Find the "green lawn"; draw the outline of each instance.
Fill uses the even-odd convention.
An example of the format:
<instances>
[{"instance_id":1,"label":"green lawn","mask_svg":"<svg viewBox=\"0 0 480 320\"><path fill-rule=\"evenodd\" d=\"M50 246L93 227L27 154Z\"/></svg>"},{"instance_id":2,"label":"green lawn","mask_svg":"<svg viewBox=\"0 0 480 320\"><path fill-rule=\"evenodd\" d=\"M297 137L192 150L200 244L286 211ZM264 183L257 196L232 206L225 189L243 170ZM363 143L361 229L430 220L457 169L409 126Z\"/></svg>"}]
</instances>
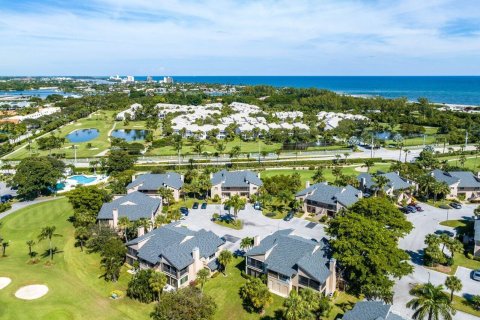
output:
<instances>
[{"instance_id":1,"label":"green lawn","mask_svg":"<svg viewBox=\"0 0 480 320\"><path fill-rule=\"evenodd\" d=\"M100 268L98 255L84 253L74 246L73 227L67 220L72 214L72 210L66 198L43 203L20 210L1 220L3 225L0 230L3 238L10 241L10 245L7 249L7 257L0 257L0 275L12 278L12 283L0 292L0 319L49 319L147 319L152 306L141 304L127 298L114 301L108 298L112 290L120 290L125 292L130 275L123 270L119 283L110 283L103 280ZM24 242L31 239L36 241L41 228L48 225L54 225L63 237L54 238L53 243L60 251L54 258L54 264L50 266L46 265L48 258L41 258L38 264L28 264L28 249ZM21 287L30 284L46 284L49 288L48 294L38 300L28 301L20 300L14 297L15 291ZM35 245L34 250L41 256L48 248L47 240Z\"/></svg>"},{"instance_id":2,"label":"green lawn","mask_svg":"<svg viewBox=\"0 0 480 320\"><path fill-rule=\"evenodd\" d=\"M53 131L56 136L65 137L70 133L75 130L94 128L99 129L99 134L96 138L86 142L76 143L77 147L77 157L80 158L94 157L108 149L110 145L108 134L115 124L115 129L144 129L145 125L144 121L131 121L126 127L123 122L113 120L113 115L117 112L109 111L102 111L94 113L88 117L80 119L57 130ZM31 145L31 151L27 148L17 148L17 150L5 159L12 160L22 159L32 154L44 155L48 155L50 151L44 150L39 150L36 143L34 141ZM67 158L74 158L74 151L72 148L73 143L67 141L60 149L51 150L51 153L65 153ZM154 134L159 135L159 129ZM89 144L91 144L91 148L88 148Z\"/></svg>"},{"instance_id":3,"label":"green lawn","mask_svg":"<svg viewBox=\"0 0 480 320\"><path fill-rule=\"evenodd\" d=\"M256 313L249 313L242 307L242 300L239 295L239 289L246 281L240 274L245 267L243 258L235 258L227 267L227 274L226 278L223 274L219 274L215 278L209 279L204 288L204 291L214 297L218 308L214 319L222 320L226 319L239 320L261 319L260 315ZM266 310L265 315L265 319L275 319L275 311L281 309L284 299L272 293L273 297L273 302Z\"/></svg>"},{"instance_id":4,"label":"green lawn","mask_svg":"<svg viewBox=\"0 0 480 320\"><path fill-rule=\"evenodd\" d=\"M261 171L261 177L270 177L276 175L290 175L294 173L298 173L300 175L300 179L302 183L302 189L305 185L306 181L311 181L309 182L313 184L312 177L314 174L315 170L301 169L293 169L277 169L267 170ZM342 168L342 173L346 175L354 175L356 176L360 174L360 171L354 169L356 168L360 168L361 164L357 166L347 166ZM390 167L390 163L376 163L373 167L369 169L372 174L378 170L387 171ZM324 168L324 176L326 181L333 182L335 178L332 173L332 168Z\"/></svg>"},{"instance_id":5,"label":"green lawn","mask_svg":"<svg viewBox=\"0 0 480 320\"><path fill-rule=\"evenodd\" d=\"M439 223L440 225L455 228L463 228L467 227L468 221L466 220L447 220Z\"/></svg>"},{"instance_id":6,"label":"green lawn","mask_svg":"<svg viewBox=\"0 0 480 320\"><path fill-rule=\"evenodd\" d=\"M274 152L281 148L281 144L279 143L266 144L260 140L256 142L252 141L245 142L238 138L234 139L236 140L225 142L227 141L221 141L225 144L226 148L223 153L227 154L231 151L234 146L240 146L240 153L258 153L259 151ZM177 155L178 153L173 146L166 147L155 148L148 151L146 155L150 156L154 156ZM187 139L184 139L181 154L197 154L193 149L195 144L190 143ZM213 158L213 154L216 152L215 145L208 141L207 139L202 142L204 148L202 152L206 152L210 154L210 158Z\"/></svg>"},{"instance_id":7,"label":"green lawn","mask_svg":"<svg viewBox=\"0 0 480 320\"><path fill-rule=\"evenodd\" d=\"M468 300L462 297L461 297L454 295L454 299L453 300L452 305L456 310L476 316L476 317L480 317L480 311L473 308ZM450 291L446 294L450 295Z\"/></svg>"}]
</instances>

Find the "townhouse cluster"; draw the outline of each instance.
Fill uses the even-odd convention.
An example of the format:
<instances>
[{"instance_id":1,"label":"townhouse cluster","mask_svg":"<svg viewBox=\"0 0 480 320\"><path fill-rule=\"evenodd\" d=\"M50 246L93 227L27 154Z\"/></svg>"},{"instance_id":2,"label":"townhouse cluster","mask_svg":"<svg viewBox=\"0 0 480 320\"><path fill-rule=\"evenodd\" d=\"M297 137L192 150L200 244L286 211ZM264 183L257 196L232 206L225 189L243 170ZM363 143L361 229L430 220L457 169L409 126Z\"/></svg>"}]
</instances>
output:
<instances>
[{"instance_id":1,"label":"townhouse cluster","mask_svg":"<svg viewBox=\"0 0 480 320\"><path fill-rule=\"evenodd\" d=\"M309 130L308 126L301 122L291 122L296 119L303 118L303 113L299 111L289 112L275 112L273 115L279 119L279 122L268 122L265 117L261 115L263 112L259 107L255 105L237 102L233 102L229 106L234 113L221 117L223 106L221 103L213 103L199 106L171 104L160 103L156 105L159 118L163 119L169 114L175 114L171 121L172 129L175 134L181 134L185 137L189 137L194 136L201 140L207 138L209 132L215 131L215 135L217 139L223 139L226 135L226 128L231 125L235 125L235 133L245 139L251 136L260 136L264 133L274 129L291 131L295 129ZM117 114L116 119L119 121L123 121L128 113L130 119L135 119L135 112L142 106L138 104L134 104L128 109ZM209 123L204 123L207 118L210 118Z\"/></svg>"},{"instance_id":2,"label":"townhouse cluster","mask_svg":"<svg viewBox=\"0 0 480 320\"><path fill-rule=\"evenodd\" d=\"M322 111L317 114L317 119L325 123L325 130L331 130L337 127L340 121L345 120L369 120L368 118L362 115L357 115L345 113L341 113L331 112Z\"/></svg>"},{"instance_id":3,"label":"townhouse cluster","mask_svg":"<svg viewBox=\"0 0 480 320\"><path fill-rule=\"evenodd\" d=\"M24 115L16 115L2 119L1 118L1 122L20 123L28 119L37 119L44 116L51 115L60 111L61 109L57 107L48 106L48 107L39 108L36 112L30 114Z\"/></svg>"}]
</instances>

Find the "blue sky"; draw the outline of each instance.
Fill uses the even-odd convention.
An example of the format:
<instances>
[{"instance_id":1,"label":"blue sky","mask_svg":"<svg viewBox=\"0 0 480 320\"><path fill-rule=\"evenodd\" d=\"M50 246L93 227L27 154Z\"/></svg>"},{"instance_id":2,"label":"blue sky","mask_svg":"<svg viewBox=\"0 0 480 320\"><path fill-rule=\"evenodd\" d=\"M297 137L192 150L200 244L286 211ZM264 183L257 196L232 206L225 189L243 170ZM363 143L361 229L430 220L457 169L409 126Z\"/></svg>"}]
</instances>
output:
<instances>
[{"instance_id":1,"label":"blue sky","mask_svg":"<svg viewBox=\"0 0 480 320\"><path fill-rule=\"evenodd\" d=\"M266 0L89 0L75 1L39 0L0 0L0 75L111 75L115 74L152 75L480 75L480 6L476 0Z\"/></svg>"}]
</instances>

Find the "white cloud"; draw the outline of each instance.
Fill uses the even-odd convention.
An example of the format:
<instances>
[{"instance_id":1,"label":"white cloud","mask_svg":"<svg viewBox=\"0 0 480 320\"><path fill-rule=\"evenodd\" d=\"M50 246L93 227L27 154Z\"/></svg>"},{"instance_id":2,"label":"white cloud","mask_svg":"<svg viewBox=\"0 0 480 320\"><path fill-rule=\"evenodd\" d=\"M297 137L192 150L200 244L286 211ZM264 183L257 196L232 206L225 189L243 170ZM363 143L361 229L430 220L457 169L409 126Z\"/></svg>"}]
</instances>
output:
<instances>
[{"instance_id":1,"label":"white cloud","mask_svg":"<svg viewBox=\"0 0 480 320\"><path fill-rule=\"evenodd\" d=\"M480 47L479 36L449 37L439 31L450 21L461 19L479 19L480 9L467 1L434 0L430 1L407 0L403 1L270 0L264 1L217 1L209 0L199 1L98 0L86 1L82 7L63 7L59 5L37 5L24 10L0 7L0 35L1 39L0 68L2 74L82 74L105 75L116 73L127 74L153 74L161 70L170 74L316 74L479 74L480 68L476 55Z\"/></svg>"}]
</instances>

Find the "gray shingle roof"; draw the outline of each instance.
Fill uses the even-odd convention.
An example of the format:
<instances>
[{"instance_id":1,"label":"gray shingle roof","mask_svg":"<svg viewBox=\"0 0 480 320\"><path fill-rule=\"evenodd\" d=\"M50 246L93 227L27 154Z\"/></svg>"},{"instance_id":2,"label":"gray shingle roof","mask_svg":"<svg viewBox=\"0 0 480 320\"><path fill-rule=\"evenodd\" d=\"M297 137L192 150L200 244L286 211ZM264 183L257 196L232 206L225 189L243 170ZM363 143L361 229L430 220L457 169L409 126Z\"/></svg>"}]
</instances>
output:
<instances>
[{"instance_id":1,"label":"gray shingle roof","mask_svg":"<svg viewBox=\"0 0 480 320\"><path fill-rule=\"evenodd\" d=\"M253 172L248 170L238 171L232 171L230 172L226 170L221 170L221 171L214 173L211 181L212 185L216 185L220 183L225 187L248 187L250 183L258 186L262 186L263 184L261 180L257 175L257 174Z\"/></svg>"},{"instance_id":2,"label":"gray shingle roof","mask_svg":"<svg viewBox=\"0 0 480 320\"><path fill-rule=\"evenodd\" d=\"M141 237L128 242L127 246L135 244L147 238L147 242L138 250L138 257L143 260L155 265L160 261L162 257L168 261L171 265L180 270L193 263L192 250L199 247L200 257L207 258L217 252L219 246L226 242L212 232L202 229L196 232L183 227L178 223L173 223L162 227L155 229Z\"/></svg>"},{"instance_id":3,"label":"gray shingle roof","mask_svg":"<svg viewBox=\"0 0 480 320\"><path fill-rule=\"evenodd\" d=\"M336 205L337 202L346 207L353 205L359 198L361 194L361 191L351 186L341 187L333 186L329 185L325 182L315 184L297 193L296 196L304 196L306 195L305 199L314 201L330 205Z\"/></svg>"},{"instance_id":4,"label":"gray shingle roof","mask_svg":"<svg viewBox=\"0 0 480 320\"><path fill-rule=\"evenodd\" d=\"M139 192L133 192L107 203L104 203L98 214L97 219L102 220L113 220L113 210L118 208L118 217L128 217L132 221L136 221L143 218L150 218L154 212L158 210L161 202L161 198L154 198Z\"/></svg>"},{"instance_id":5,"label":"gray shingle roof","mask_svg":"<svg viewBox=\"0 0 480 320\"><path fill-rule=\"evenodd\" d=\"M385 177L390 181L386 187L385 185L385 190L392 188L394 190L404 190L410 188L412 185L401 177L395 172L390 172L388 173L381 173L380 175ZM357 178L358 181L361 182L363 178L365 182L365 187L369 189L374 189L376 184L374 179L374 175L367 173L361 173Z\"/></svg>"},{"instance_id":6,"label":"gray shingle roof","mask_svg":"<svg viewBox=\"0 0 480 320\"><path fill-rule=\"evenodd\" d=\"M356 303L353 309L345 313L342 319L345 320L406 320L390 311L392 305L385 304L380 301L362 301L357 303Z\"/></svg>"},{"instance_id":7,"label":"gray shingle roof","mask_svg":"<svg viewBox=\"0 0 480 320\"><path fill-rule=\"evenodd\" d=\"M183 185L183 183L181 175L175 172L170 172L163 174L146 174L140 175L133 181L127 185L127 189L130 189L134 187L139 186L138 191L158 190L163 187L170 187L179 190Z\"/></svg>"},{"instance_id":8,"label":"gray shingle roof","mask_svg":"<svg viewBox=\"0 0 480 320\"><path fill-rule=\"evenodd\" d=\"M480 188L480 182L478 178L471 172L467 171L452 171L454 172L449 172L451 176L452 176L460 180L458 187L476 188Z\"/></svg>"},{"instance_id":9,"label":"gray shingle roof","mask_svg":"<svg viewBox=\"0 0 480 320\"><path fill-rule=\"evenodd\" d=\"M451 174L438 169L434 169L431 174L437 181L441 182L445 182L449 186L459 182L460 179L451 175Z\"/></svg>"},{"instance_id":10,"label":"gray shingle roof","mask_svg":"<svg viewBox=\"0 0 480 320\"><path fill-rule=\"evenodd\" d=\"M328 245L325 238L319 243L314 241L296 236L292 234L292 229L278 231L268 236L262 240L258 246L254 247L245 254L248 256L262 255L268 253L266 257L265 262L267 269L289 276L296 274L299 267L320 283L324 283L330 274L328 252Z\"/></svg>"},{"instance_id":11,"label":"gray shingle roof","mask_svg":"<svg viewBox=\"0 0 480 320\"><path fill-rule=\"evenodd\" d=\"M474 240L476 241L480 241L480 219L476 219L474 223Z\"/></svg>"}]
</instances>

